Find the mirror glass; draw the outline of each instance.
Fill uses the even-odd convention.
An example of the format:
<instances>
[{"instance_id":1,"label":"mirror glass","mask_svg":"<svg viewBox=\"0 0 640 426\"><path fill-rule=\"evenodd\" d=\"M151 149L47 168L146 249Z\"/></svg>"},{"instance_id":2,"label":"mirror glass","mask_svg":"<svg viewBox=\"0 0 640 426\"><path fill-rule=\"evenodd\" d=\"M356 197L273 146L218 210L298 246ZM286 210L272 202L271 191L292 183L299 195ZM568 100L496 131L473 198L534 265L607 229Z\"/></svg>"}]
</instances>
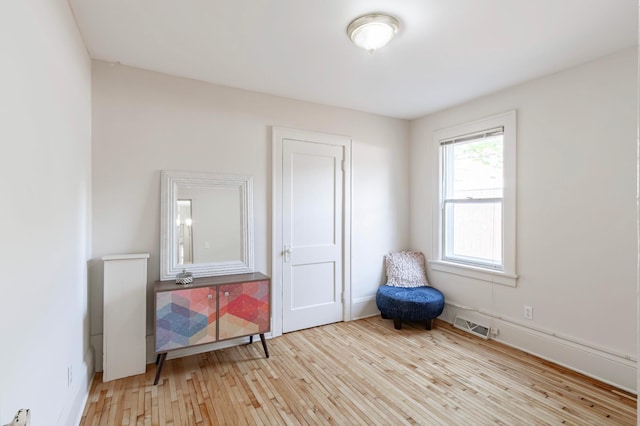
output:
<instances>
[{"instance_id":1,"label":"mirror glass","mask_svg":"<svg viewBox=\"0 0 640 426\"><path fill-rule=\"evenodd\" d=\"M169 171L162 171L162 191L161 210L162 218L161 280L174 280L177 274L185 270L193 273L194 277L209 276L253 272L252 197L252 178L248 176Z\"/></svg>"},{"instance_id":2,"label":"mirror glass","mask_svg":"<svg viewBox=\"0 0 640 426\"><path fill-rule=\"evenodd\" d=\"M176 226L178 227L177 232L177 248L178 264L193 264L193 251L192 228L191 210L192 200L190 199L177 199L177 216Z\"/></svg>"}]
</instances>

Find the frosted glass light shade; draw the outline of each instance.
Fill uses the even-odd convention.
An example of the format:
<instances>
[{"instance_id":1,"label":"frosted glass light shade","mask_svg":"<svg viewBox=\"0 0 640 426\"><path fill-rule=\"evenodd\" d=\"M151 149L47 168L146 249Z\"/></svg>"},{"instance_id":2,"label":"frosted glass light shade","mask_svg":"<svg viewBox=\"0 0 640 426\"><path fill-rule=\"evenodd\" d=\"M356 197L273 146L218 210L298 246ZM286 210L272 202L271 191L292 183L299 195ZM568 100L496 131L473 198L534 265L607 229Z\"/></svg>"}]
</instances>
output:
<instances>
[{"instance_id":1,"label":"frosted glass light shade","mask_svg":"<svg viewBox=\"0 0 640 426\"><path fill-rule=\"evenodd\" d=\"M394 37L398 30L399 25L397 19L391 16L380 14L371 14L359 17L352 21L347 28L347 33L354 44L366 50L371 51L375 50L384 46Z\"/></svg>"}]
</instances>

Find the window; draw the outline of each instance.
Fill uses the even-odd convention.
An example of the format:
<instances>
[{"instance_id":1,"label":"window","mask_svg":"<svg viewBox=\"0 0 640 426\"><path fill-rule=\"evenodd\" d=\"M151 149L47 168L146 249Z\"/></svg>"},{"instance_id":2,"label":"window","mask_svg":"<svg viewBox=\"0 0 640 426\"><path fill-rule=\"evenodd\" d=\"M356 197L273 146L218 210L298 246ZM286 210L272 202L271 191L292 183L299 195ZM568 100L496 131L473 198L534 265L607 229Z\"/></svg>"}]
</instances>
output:
<instances>
[{"instance_id":1,"label":"window","mask_svg":"<svg viewBox=\"0 0 640 426\"><path fill-rule=\"evenodd\" d=\"M436 133L436 144L439 161L438 222L436 232L437 248L433 251L439 254L431 266L435 269L508 285L515 285L515 157L515 111L453 128L443 130Z\"/></svg>"},{"instance_id":2,"label":"window","mask_svg":"<svg viewBox=\"0 0 640 426\"><path fill-rule=\"evenodd\" d=\"M441 141L443 179L442 184L443 260L503 270L502 245L503 170L503 127L455 139Z\"/></svg>"}]
</instances>

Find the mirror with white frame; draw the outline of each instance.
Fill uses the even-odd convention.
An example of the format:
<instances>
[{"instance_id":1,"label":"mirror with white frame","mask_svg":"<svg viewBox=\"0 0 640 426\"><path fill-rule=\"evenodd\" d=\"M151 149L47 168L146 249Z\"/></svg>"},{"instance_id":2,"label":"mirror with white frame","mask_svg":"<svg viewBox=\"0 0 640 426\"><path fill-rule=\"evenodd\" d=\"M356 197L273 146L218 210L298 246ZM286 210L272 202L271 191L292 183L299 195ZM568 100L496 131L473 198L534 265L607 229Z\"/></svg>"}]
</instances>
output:
<instances>
[{"instance_id":1,"label":"mirror with white frame","mask_svg":"<svg viewBox=\"0 0 640 426\"><path fill-rule=\"evenodd\" d=\"M161 280L174 280L177 274L185 270L192 273L194 277L200 277L253 272L253 230L252 177L244 175L226 175L206 173L175 171L161 171Z\"/></svg>"}]
</instances>

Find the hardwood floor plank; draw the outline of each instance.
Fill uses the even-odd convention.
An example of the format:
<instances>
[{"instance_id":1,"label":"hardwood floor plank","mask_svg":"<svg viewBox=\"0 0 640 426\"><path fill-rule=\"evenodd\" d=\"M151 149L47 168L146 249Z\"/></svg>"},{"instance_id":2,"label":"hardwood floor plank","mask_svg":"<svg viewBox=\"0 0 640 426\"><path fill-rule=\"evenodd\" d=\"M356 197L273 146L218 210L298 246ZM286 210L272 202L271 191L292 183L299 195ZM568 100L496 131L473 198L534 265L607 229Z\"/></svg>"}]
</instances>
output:
<instances>
[{"instance_id":1,"label":"hardwood floor plank","mask_svg":"<svg viewBox=\"0 0 640 426\"><path fill-rule=\"evenodd\" d=\"M270 359L265 359L260 345L255 343L166 361L160 383L154 387L155 364L149 365L145 374L102 384L101 374L95 375L81 420L81 425L173 425L177 426L230 425L442 425L512 425L516 424L636 425L636 396L497 342L478 338L437 320L432 331L425 330L422 324L403 324L402 330L395 330L391 321L374 317L352 322L332 324L288 334L269 341Z\"/></svg>"}]
</instances>

